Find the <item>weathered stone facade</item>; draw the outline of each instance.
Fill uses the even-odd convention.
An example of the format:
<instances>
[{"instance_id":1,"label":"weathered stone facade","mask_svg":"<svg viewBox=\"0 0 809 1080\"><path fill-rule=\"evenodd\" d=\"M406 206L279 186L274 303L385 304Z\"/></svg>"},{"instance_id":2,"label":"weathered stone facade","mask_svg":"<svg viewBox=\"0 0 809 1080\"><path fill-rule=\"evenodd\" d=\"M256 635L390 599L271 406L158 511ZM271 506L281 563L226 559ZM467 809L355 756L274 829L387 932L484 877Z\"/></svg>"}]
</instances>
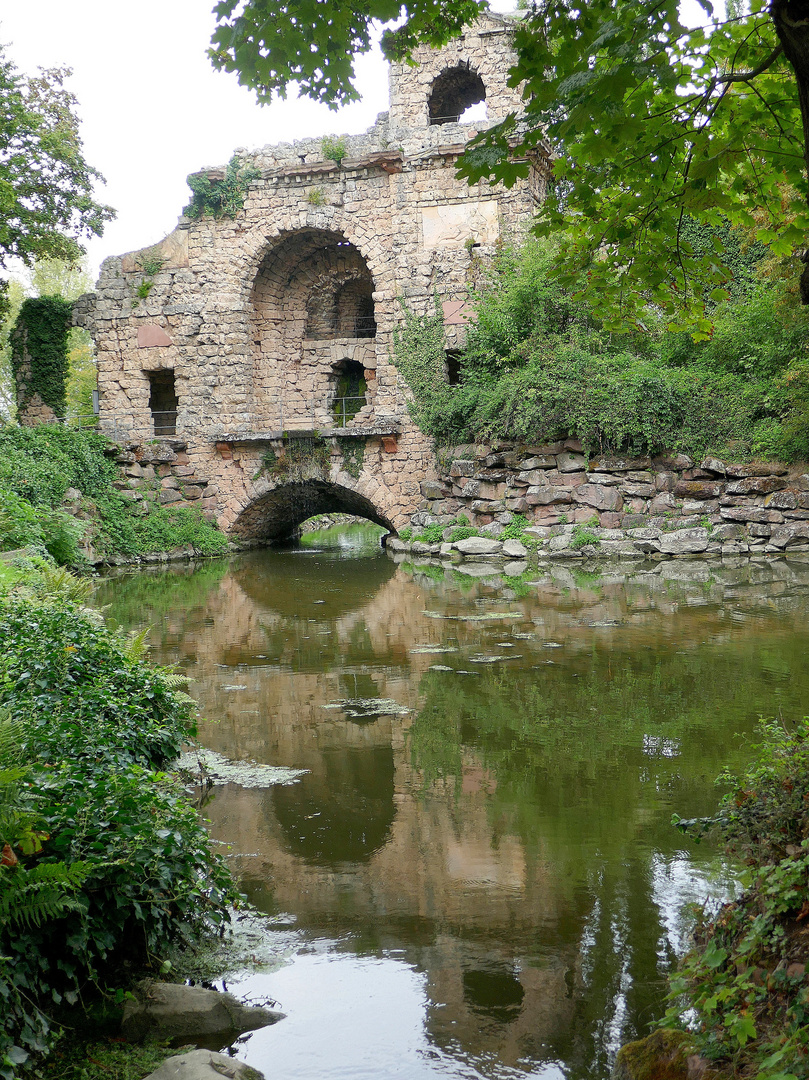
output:
<instances>
[{"instance_id":1,"label":"weathered stone facade","mask_svg":"<svg viewBox=\"0 0 809 1080\"><path fill-rule=\"evenodd\" d=\"M519 108L520 94L506 84L512 53L509 21L489 15L443 50L419 50L416 67L392 66L390 73L390 108L366 134L332 141L331 151L319 138L237 153L241 162L260 171L236 217L186 219L160 244L103 263L92 313L84 306L80 321L91 323L98 354L101 430L120 441L178 436L222 528L244 536L277 537L308 507L363 514L397 529L404 526L419 505L419 483L435 474L435 460L428 442L408 418L405 390L390 359L400 301L423 313L437 295L444 308L449 348L463 340L466 285L479 260L527 224L547 177L547 160L537 158L530 179L510 189L456 180L454 166L465 144L479 129ZM327 475L313 478L294 509L260 465L268 444L280 450L282 432L293 438L316 432L330 440L331 464ZM346 471L343 439L365 440L359 476ZM485 98L487 120L461 123L464 109ZM224 177L222 169L205 171L212 180ZM284 502L283 522L271 519Z\"/></svg>"}]
</instances>

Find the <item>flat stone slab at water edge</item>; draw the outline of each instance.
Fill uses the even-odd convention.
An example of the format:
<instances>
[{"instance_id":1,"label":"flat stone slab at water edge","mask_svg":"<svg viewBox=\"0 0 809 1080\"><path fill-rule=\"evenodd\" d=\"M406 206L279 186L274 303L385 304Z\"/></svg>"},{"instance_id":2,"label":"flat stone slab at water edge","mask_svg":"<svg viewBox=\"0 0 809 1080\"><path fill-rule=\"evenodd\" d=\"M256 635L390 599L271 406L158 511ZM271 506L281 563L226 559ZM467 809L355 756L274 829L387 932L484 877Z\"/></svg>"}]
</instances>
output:
<instances>
[{"instance_id":1,"label":"flat stone slab at water edge","mask_svg":"<svg viewBox=\"0 0 809 1080\"><path fill-rule=\"evenodd\" d=\"M470 537L465 539L455 542L454 547L464 555L483 555L498 554L502 552L503 548L503 544L499 541L482 537Z\"/></svg>"},{"instance_id":2,"label":"flat stone slab at water edge","mask_svg":"<svg viewBox=\"0 0 809 1080\"><path fill-rule=\"evenodd\" d=\"M273 1024L284 1018L285 1014L271 1009L244 1005L231 994L185 985L145 981L136 988L135 999L126 1002L122 1022L122 1034L130 1041L183 1039L188 1041L219 1036L226 1037Z\"/></svg>"},{"instance_id":3,"label":"flat stone slab at water edge","mask_svg":"<svg viewBox=\"0 0 809 1080\"><path fill-rule=\"evenodd\" d=\"M219 1080L223 1077L229 1080L263 1080L264 1074L237 1060L209 1050L197 1050L189 1053L172 1056L162 1063L159 1068L149 1075L145 1080Z\"/></svg>"}]
</instances>

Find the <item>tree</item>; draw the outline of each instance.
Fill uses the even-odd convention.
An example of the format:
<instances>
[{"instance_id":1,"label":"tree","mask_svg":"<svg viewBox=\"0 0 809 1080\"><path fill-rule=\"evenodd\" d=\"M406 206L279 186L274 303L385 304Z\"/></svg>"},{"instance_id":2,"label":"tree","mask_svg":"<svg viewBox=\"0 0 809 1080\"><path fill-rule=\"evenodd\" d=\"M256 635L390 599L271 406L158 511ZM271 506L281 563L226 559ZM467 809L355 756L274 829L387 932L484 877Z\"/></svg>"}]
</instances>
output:
<instances>
[{"instance_id":1,"label":"tree","mask_svg":"<svg viewBox=\"0 0 809 1080\"><path fill-rule=\"evenodd\" d=\"M538 217L538 231L560 239L559 277L569 285L584 271L584 291L608 326L642 325L650 303L664 312L673 329L687 326L704 335L711 332L704 301L722 299L731 273L720 241L711 253L694 251L682 229L685 219L737 226L784 258L805 251L809 229L806 174L809 167L809 5L793 0L730 0L725 16L708 0L699 0L704 18L692 27L681 19L678 0L535 0L515 26L516 62L510 74L512 85L524 85L524 110L478 136L462 158L460 172L472 182L485 178L510 185L528 174L531 158L541 147L553 153L555 183ZM238 17L232 0L221 0L212 54L215 65L234 71L264 99L296 80L303 94L337 104L353 96L351 55L368 50L370 20L392 18L384 0L372 0L357 12L338 9L334 19L317 19L321 0L248 0ZM383 36L383 48L391 59L407 59L416 44L446 41L475 6L466 0L442 0L435 22L420 2L406 5L407 22ZM291 39L275 46L283 19L296 26ZM802 278L802 299L809 303L809 263Z\"/></svg>"},{"instance_id":2,"label":"tree","mask_svg":"<svg viewBox=\"0 0 809 1080\"><path fill-rule=\"evenodd\" d=\"M114 217L113 209L94 200L94 183L104 178L84 160L75 107L76 99L63 85L71 73L67 67L41 71L37 77L23 77L0 49L0 270L8 267L10 260L17 259L29 267L36 259L59 259L72 263L84 252L79 239L102 234L105 223ZM0 307L7 291L4 283L0 281Z\"/></svg>"}]
</instances>

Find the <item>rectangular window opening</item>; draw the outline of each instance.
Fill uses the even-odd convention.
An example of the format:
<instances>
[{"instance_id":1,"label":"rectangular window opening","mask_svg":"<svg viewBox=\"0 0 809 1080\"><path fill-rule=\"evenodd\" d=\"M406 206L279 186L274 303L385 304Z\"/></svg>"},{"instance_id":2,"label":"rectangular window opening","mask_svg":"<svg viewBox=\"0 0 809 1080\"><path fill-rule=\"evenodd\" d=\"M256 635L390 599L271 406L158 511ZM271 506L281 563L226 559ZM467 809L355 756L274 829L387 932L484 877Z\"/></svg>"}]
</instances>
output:
<instances>
[{"instance_id":1,"label":"rectangular window opening","mask_svg":"<svg viewBox=\"0 0 809 1080\"><path fill-rule=\"evenodd\" d=\"M460 384L462 373L461 364L462 352L453 350L445 350L447 383L451 386L456 386Z\"/></svg>"},{"instance_id":2,"label":"rectangular window opening","mask_svg":"<svg viewBox=\"0 0 809 1080\"><path fill-rule=\"evenodd\" d=\"M175 435L178 401L175 390L175 375L173 370L166 369L145 373L149 379L150 391L149 405L152 416L155 435Z\"/></svg>"}]
</instances>

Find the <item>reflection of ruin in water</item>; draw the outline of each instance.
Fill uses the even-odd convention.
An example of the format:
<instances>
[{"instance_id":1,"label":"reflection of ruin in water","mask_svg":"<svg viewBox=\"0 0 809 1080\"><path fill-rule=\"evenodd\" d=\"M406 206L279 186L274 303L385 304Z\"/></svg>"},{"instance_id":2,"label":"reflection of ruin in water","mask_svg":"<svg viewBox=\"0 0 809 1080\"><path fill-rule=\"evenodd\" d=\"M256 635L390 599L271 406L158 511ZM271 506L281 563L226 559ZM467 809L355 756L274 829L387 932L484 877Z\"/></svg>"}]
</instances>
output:
<instances>
[{"instance_id":1,"label":"reflection of ruin in water","mask_svg":"<svg viewBox=\"0 0 809 1080\"><path fill-rule=\"evenodd\" d=\"M202 740L226 755L311 769L298 785L266 791L226 787L206 809L216 835L232 844L250 896L269 911L292 911L308 935L355 941L365 954L395 954L425 973L428 1002L424 1022L431 1045L491 1076L507 1065L530 1071L544 1062L563 1061L569 1077L607 1076L609 1047L644 1030L661 1008L661 985L677 932L672 903L682 892L686 865L669 815L709 813L714 803L713 776L742 753L735 734L749 732L758 713L797 715L807 687L803 667L809 572L783 562L729 568L700 562L593 576L556 566L523 596L506 599L477 582L462 593L452 578L397 569L385 557L343 561L291 551L253 554L186 584L198 594L185 604L157 599L150 619L161 628L158 659L191 668L202 712L220 721L202 726ZM140 622L166 573L117 580L112 614ZM413 711L352 714L338 703L374 697ZM511 659L489 664L472 661L498 654Z\"/></svg>"}]
</instances>

